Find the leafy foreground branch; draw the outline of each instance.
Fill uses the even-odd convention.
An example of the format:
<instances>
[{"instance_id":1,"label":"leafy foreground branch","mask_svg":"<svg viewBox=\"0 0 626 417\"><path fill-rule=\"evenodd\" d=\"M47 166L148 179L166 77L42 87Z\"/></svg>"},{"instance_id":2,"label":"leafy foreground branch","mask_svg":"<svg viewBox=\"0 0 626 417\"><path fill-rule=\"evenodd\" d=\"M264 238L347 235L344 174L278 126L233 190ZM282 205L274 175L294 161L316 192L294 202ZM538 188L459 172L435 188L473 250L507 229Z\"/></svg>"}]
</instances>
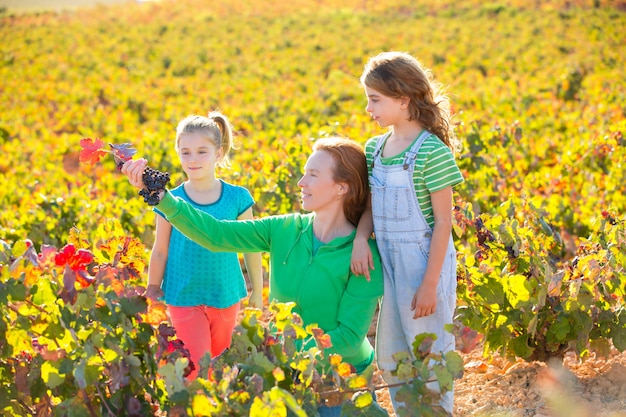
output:
<instances>
[{"instance_id":1,"label":"leafy foreground branch","mask_svg":"<svg viewBox=\"0 0 626 417\"><path fill-rule=\"evenodd\" d=\"M541 207L541 200L524 200L512 199L501 205L496 214L475 216L469 206L456 208L457 235L462 235L465 229L475 236L475 241L469 241L459 264L459 319L470 328L483 333L485 352L498 352L505 357L544 361L554 358L562 358L567 351L572 351L584 359L592 351L608 357L612 346L623 353L626 347L626 220L612 211L603 211L592 224L593 229L588 237L577 241L552 219L549 211ZM472 255L467 248L475 250Z\"/></svg>"},{"instance_id":2,"label":"leafy foreground branch","mask_svg":"<svg viewBox=\"0 0 626 417\"><path fill-rule=\"evenodd\" d=\"M293 304L272 304L265 316L260 310L246 309L235 333L231 349L213 360L207 356L197 364L190 364L187 350L168 324L165 305L145 299L140 271L145 269L145 248L139 240L126 236L117 222L111 221L98 229L98 236L107 236L93 246L75 229L71 231L69 243L61 249L43 245L38 253L30 241L20 241L11 246L0 240L0 410L6 416L147 416L151 415L190 416L216 415L221 416L316 416L318 404L342 404L344 415L381 416L387 415L373 399L373 390L384 387L373 365L359 376L336 355L324 357L323 349L330 346L330 338L315 326L303 327L300 317L292 312ZM437 382L443 393L452 388L452 380L462 375L462 360L454 351L443 357L429 352L429 334L415 342L415 361L408 356L398 358L398 374L411 381L404 388L408 408L399 411L400 415L446 415L437 407L442 394L425 387L429 380ZM197 365L201 377L189 382L185 377Z\"/></svg>"}]
</instances>

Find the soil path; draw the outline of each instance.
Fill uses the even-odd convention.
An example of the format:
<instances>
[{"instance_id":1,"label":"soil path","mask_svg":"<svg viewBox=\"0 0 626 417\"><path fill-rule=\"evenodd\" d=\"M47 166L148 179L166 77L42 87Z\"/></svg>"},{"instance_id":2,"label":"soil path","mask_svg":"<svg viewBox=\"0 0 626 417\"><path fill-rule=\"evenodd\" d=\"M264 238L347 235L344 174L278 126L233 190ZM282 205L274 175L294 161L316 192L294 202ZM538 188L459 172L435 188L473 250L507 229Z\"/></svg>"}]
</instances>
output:
<instances>
[{"instance_id":1,"label":"soil path","mask_svg":"<svg viewBox=\"0 0 626 417\"><path fill-rule=\"evenodd\" d=\"M477 349L463 356L465 367L464 375L455 385L455 408L454 417L470 416L527 417L626 417L626 352L620 353L614 349L607 359L593 355L583 362L578 360L573 354L567 354L562 363L520 362L512 362L497 356L489 360L483 357L481 349ZM389 397L384 391L378 400L382 406L389 410Z\"/></svg>"}]
</instances>

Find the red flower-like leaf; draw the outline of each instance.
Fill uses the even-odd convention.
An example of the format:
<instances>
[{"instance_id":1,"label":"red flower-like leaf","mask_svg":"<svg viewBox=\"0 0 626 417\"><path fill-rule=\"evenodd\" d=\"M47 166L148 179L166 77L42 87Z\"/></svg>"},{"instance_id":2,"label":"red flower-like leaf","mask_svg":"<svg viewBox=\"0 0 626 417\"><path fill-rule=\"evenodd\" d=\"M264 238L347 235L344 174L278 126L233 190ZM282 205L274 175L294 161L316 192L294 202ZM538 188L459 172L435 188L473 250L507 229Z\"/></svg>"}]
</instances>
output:
<instances>
[{"instance_id":1,"label":"red flower-like leaf","mask_svg":"<svg viewBox=\"0 0 626 417\"><path fill-rule=\"evenodd\" d=\"M75 246L72 244L67 244L55 256L55 262L57 266L63 266L68 265L72 271L86 271L87 266L93 261L94 255L90 251L83 249L76 250Z\"/></svg>"},{"instance_id":2,"label":"red flower-like leaf","mask_svg":"<svg viewBox=\"0 0 626 417\"><path fill-rule=\"evenodd\" d=\"M98 138L94 140L90 138L83 138L80 142L81 150L79 156L79 162L95 163L99 162L102 157L103 156L110 152L104 149L105 145L104 141Z\"/></svg>"},{"instance_id":3,"label":"red flower-like leaf","mask_svg":"<svg viewBox=\"0 0 626 417\"><path fill-rule=\"evenodd\" d=\"M74 303L76 299L76 294L75 285L77 282L80 288L85 288L91 285L95 281L94 277L90 276L87 271L87 266L93 261L94 257L92 253L84 249L77 250L73 244L68 244L61 249L55 256L54 261L56 265L65 267L64 276L64 293L61 297L67 302Z\"/></svg>"}]
</instances>

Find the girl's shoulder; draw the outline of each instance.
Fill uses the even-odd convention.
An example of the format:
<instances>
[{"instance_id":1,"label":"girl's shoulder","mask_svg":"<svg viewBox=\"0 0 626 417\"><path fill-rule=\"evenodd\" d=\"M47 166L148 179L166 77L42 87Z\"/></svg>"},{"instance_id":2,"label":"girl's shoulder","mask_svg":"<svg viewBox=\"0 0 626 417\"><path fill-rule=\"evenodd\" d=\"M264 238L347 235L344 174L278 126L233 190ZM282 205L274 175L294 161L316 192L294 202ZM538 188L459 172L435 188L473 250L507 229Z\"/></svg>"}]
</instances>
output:
<instances>
[{"instance_id":1,"label":"girl's shoulder","mask_svg":"<svg viewBox=\"0 0 626 417\"><path fill-rule=\"evenodd\" d=\"M169 191L173 193L174 192L180 192L184 187L184 183L185 182L181 183L170 190Z\"/></svg>"},{"instance_id":2,"label":"girl's shoulder","mask_svg":"<svg viewBox=\"0 0 626 417\"><path fill-rule=\"evenodd\" d=\"M447 147L443 141L437 136L433 133L431 133L426 137L424 141L423 146L426 146L430 148L434 148Z\"/></svg>"},{"instance_id":3,"label":"girl's shoulder","mask_svg":"<svg viewBox=\"0 0 626 417\"><path fill-rule=\"evenodd\" d=\"M244 187L234 184L227 182L224 180L221 179L219 180L222 184L223 189L228 191L231 192L235 192L241 189L246 190Z\"/></svg>"},{"instance_id":4,"label":"girl's shoulder","mask_svg":"<svg viewBox=\"0 0 626 417\"><path fill-rule=\"evenodd\" d=\"M184 188L185 181L169 191L172 195L183 198L187 200L188 200L188 198Z\"/></svg>"},{"instance_id":5,"label":"girl's shoulder","mask_svg":"<svg viewBox=\"0 0 626 417\"><path fill-rule=\"evenodd\" d=\"M248 189L242 186L226 182L226 181L220 179L223 189L222 193L225 194L238 195L242 195L247 196L251 195Z\"/></svg>"},{"instance_id":6,"label":"girl's shoulder","mask_svg":"<svg viewBox=\"0 0 626 417\"><path fill-rule=\"evenodd\" d=\"M437 154L447 154L452 155L451 149L438 137L434 134L431 134L425 139L418 152L418 154L426 155Z\"/></svg>"},{"instance_id":7,"label":"girl's shoulder","mask_svg":"<svg viewBox=\"0 0 626 417\"><path fill-rule=\"evenodd\" d=\"M365 152L370 154L373 153L378 144L380 140L384 141L385 139L389 134L390 133L387 133L383 134L372 137L366 141L365 148Z\"/></svg>"}]
</instances>

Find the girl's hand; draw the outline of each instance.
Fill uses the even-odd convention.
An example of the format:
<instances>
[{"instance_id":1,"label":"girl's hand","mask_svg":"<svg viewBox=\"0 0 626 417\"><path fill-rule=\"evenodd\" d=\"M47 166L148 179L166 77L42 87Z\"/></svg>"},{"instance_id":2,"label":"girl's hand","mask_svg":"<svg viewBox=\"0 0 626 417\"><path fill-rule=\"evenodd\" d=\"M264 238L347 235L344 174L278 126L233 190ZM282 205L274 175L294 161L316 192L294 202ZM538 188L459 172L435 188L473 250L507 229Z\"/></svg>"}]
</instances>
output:
<instances>
[{"instance_id":1,"label":"girl's hand","mask_svg":"<svg viewBox=\"0 0 626 417\"><path fill-rule=\"evenodd\" d=\"M248 305L249 307L261 309L263 308L262 295L262 293L258 292L252 291L249 298Z\"/></svg>"},{"instance_id":2,"label":"girl's hand","mask_svg":"<svg viewBox=\"0 0 626 417\"><path fill-rule=\"evenodd\" d=\"M370 269L374 271L374 264L371 249L367 240L359 239L355 239L353 243L353 247L351 259L351 270L354 275L364 275L368 282L370 280Z\"/></svg>"},{"instance_id":3,"label":"girl's hand","mask_svg":"<svg viewBox=\"0 0 626 417\"><path fill-rule=\"evenodd\" d=\"M153 301L154 302L158 301L158 299L164 296L164 294L160 286L153 284L149 284L144 295L147 298Z\"/></svg>"},{"instance_id":4,"label":"girl's hand","mask_svg":"<svg viewBox=\"0 0 626 417\"><path fill-rule=\"evenodd\" d=\"M411 309L414 313L413 319L428 316L435 313L436 309L437 293L437 286L422 284L414 294L411 305Z\"/></svg>"},{"instance_id":5,"label":"girl's hand","mask_svg":"<svg viewBox=\"0 0 626 417\"><path fill-rule=\"evenodd\" d=\"M147 164L147 160L142 158L141 159L133 160L126 161L122 167L121 172L127 176L129 180L130 184L139 189L145 188L142 178L143 176L143 172Z\"/></svg>"}]
</instances>

